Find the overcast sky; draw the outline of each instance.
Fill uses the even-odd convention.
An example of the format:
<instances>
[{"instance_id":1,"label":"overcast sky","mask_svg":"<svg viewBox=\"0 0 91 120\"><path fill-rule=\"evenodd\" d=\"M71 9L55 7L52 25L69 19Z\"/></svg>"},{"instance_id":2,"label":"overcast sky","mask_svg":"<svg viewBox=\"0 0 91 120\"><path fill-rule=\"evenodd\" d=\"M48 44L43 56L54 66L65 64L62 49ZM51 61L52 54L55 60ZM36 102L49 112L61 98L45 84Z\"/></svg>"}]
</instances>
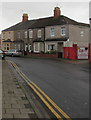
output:
<instances>
[{"instance_id":1,"label":"overcast sky","mask_svg":"<svg viewBox=\"0 0 91 120\"><path fill-rule=\"evenodd\" d=\"M28 13L29 17L29 20L40 18L46 17L53 16L53 11L55 6L56 6L60 7L61 11L61 14L75 20L79 22L88 23L89 23L89 0L72 0L75 2L73 2L70 0L50 0L52 1L48 0L44 1L38 0L38 2L35 0L31 1L33 0L26 0L26 3L25 0L14 0L16 1L8 0L0 0L0 31L13 25L19 22L21 22L22 18L22 14L24 13ZM65 2L62 2L63 1Z\"/></svg>"}]
</instances>

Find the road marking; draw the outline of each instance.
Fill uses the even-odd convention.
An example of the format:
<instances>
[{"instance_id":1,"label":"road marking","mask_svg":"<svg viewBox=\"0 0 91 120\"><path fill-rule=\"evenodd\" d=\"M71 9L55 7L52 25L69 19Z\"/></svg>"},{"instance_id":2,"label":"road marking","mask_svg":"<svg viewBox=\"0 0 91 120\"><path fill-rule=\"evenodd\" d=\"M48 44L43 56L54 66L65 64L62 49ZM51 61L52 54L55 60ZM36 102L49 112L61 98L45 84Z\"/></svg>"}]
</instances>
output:
<instances>
[{"instance_id":1,"label":"road marking","mask_svg":"<svg viewBox=\"0 0 91 120\"><path fill-rule=\"evenodd\" d=\"M26 78L22 74L20 71L17 72L20 74L21 77L27 82L27 83L34 91L38 96L57 118L63 120L62 117L52 108L49 103L43 98L43 96L33 87L33 85L26 80ZM14 67L16 67L16 65L12 63ZM18 67L17 68L18 68ZM18 69L19 70L19 69Z\"/></svg>"},{"instance_id":2,"label":"road marking","mask_svg":"<svg viewBox=\"0 0 91 120\"><path fill-rule=\"evenodd\" d=\"M41 99L46 105L53 113L57 118L61 118L62 119L60 115L58 115L58 113L49 105L49 103L41 96L44 95L45 97L66 119L68 119L68 120L73 120L62 109L58 107L56 103L53 102L46 94L22 72L19 68L13 61L10 61L14 65L15 69L18 71L19 74L23 77L24 80L28 83L28 84L35 92ZM39 90L40 91L40 93L37 90ZM35 86L33 87L33 86ZM37 88L35 89L35 88ZM43 94L41 95L41 94ZM34 88L35 87L35 88ZM37 90L36 90L37 89ZM40 93L41 93L41 94ZM60 116L60 117L59 116Z\"/></svg>"},{"instance_id":3,"label":"road marking","mask_svg":"<svg viewBox=\"0 0 91 120\"><path fill-rule=\"evenodd\" d=\"M50 105L43 97L30 83L28 83L29 85L35 92L38 96L44 103L51 111L57 118L63 120L61 116L53 109Z\"/></svg>"}]
</instances>

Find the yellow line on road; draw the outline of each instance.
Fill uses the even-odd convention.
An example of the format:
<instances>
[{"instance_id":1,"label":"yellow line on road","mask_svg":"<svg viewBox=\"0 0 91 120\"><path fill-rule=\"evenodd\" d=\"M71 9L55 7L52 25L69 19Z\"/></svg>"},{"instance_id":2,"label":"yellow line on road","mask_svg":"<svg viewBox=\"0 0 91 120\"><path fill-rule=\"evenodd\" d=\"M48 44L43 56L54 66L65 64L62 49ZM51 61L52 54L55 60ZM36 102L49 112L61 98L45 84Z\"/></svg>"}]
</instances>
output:
<instances>
[{"instance_id":1,"label":"yellow line on road","mask_svg":"<svg viewBox=\"0 0 91 120\"><path fill-rule=\"evenodd\" d=\"M38 91L29 83L28 82L29 85L35 92L38 96L44 103L51 111L57 118L63 120L61 116L52 108L49 104Z\"/></svg>"},{"instance_id":2,"label":"yellow line on road","mask_svg":"<svg viewBox=\"0 0 91 120\"><path fill-rule=\"evenodd\" d=\"M37 88L41 92L38 94L39 97L39 94L41 93L42 95L44 95L45 97L64 117L69 120L73 120L62 109L57 106L57 104L55 103L36 84L31 81L30 80L25 74L21 72L17 65L13 62L12 61L9 61L12 62L16 69L17 68L18 73L19 72L27 83L30 84L31 83L33 86L32 86L33 87L32 89L34 88L35 89L34 91L36 90L38 92L35 88ZM47 107L50 108L48 107L48 104L46 105ZM53 111L52 109L51 111ZM34 88L34 87L36 87ZM45 102L45 103L47 103ZM24 77L25 77L25 78ZM33 87L34 86L34 87ZM37 94L37 93L36 93ZM56 115L55 116L56 116Z\"/></svg>"},{"instance_id":3,"label":"yellow line on road","mask_svg":"<svg viewBox=\"0 0 91 120\"><path fill-rule=\"evenodd\" d=\"M44 103L48 108L49 109L50 109L52 113L56 116L56 118L63 120L62 118L51 106L43 97L33 86L31 83L29 83L19 70L20 69L17 69L17 70L20 75L28 84L34 91L38 96ZM13 62L9 61L13 64L13 66L18 68Z\"/></svg>"}]
</instances>

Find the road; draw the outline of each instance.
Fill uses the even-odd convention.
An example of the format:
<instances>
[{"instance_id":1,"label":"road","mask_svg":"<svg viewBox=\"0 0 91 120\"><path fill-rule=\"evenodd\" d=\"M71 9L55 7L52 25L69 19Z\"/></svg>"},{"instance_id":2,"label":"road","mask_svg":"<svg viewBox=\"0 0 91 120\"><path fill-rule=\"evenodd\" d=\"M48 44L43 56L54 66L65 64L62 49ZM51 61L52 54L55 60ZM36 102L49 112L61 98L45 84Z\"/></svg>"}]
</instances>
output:
<instances>
[{"instance_id":1,"label":"road","mask_svg":"<svg viewBox=\"0 0 91 120\"><path fill-rule=\"evenodd\" d=\"M87 64L80 64L78 65L66 63L62 61L43 59L26 58L22 57L6 57L7 60L11 60L15 62L20 69L21 69L23 73L45 92L56 104L72 118L88 118L89 116L89 69Z\"/></svg>"}]
</instances>

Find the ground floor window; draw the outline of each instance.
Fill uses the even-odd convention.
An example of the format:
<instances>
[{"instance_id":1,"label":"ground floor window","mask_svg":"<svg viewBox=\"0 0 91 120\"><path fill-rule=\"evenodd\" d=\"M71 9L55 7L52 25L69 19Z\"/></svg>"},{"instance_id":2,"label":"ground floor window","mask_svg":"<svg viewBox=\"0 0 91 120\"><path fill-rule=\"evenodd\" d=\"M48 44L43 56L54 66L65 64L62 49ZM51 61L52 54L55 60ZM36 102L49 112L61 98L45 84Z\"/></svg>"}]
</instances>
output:
<instances>
[{"instance_id":1,"label":"ground floor window","mask_svg":"<svg viewBox=\"0 0 91 120\"><path fill-rule=\"evenodd\" d=\"M20 50L20 44L18 44L18 50Z\"/></svg>"},{"instance_id":2,"label":"ground floor window","mask_svg":"<svg viewBox=\"0 0 91 120\"><path fill-rule=\"evenodd\" d=\"M48 50L55 50L55 45L53 44L49 45L48 46Z\"/></svg>"},{"instance_id":3,"label":"ground floor window","mask_svg":"<svg viewBox=\"0 0 91 120\"><path fill-rule=\"evenodd\" d=\"M39 43L34 43L34 52L39 52Z\"/></svg>"},{"instance_id":4,"label":"ground floor window","mask_svg":"<svg viewBox=\"0 0 91 120\"><path fill-rule=\"evenodd\" d=\"M14 44L14 48L20 50L20 44Z\"/></svg>"},{"instance_id":5,"label":"ground floor window","mask_svg":"<svg viewBox=\"0 0 91 120\"><path fill-rule=\"evenodd\" d=\"M7 50L9 50L9 47L7 47Z\"/></svg>"},{"instance_id":6,"label":"ground floor window","mask_svg":"<svg viewBox=\"0 0 91 120\"><path fill-rule=\"evenodd\" d=\"M14 46L16 50L16 43Z\"/></svg>"},{"instance_id":7,"label":"ground floor window","mask_svg":"<svg viewBox=\"0 0 91 120\"><path fill-rule=\"evenodd\" d=\"M4 45L4 50L7 50L5 51L9 50L10 47L9 44L5 43L4 43L3 47Z\"/></svg>"}]
</instances>

